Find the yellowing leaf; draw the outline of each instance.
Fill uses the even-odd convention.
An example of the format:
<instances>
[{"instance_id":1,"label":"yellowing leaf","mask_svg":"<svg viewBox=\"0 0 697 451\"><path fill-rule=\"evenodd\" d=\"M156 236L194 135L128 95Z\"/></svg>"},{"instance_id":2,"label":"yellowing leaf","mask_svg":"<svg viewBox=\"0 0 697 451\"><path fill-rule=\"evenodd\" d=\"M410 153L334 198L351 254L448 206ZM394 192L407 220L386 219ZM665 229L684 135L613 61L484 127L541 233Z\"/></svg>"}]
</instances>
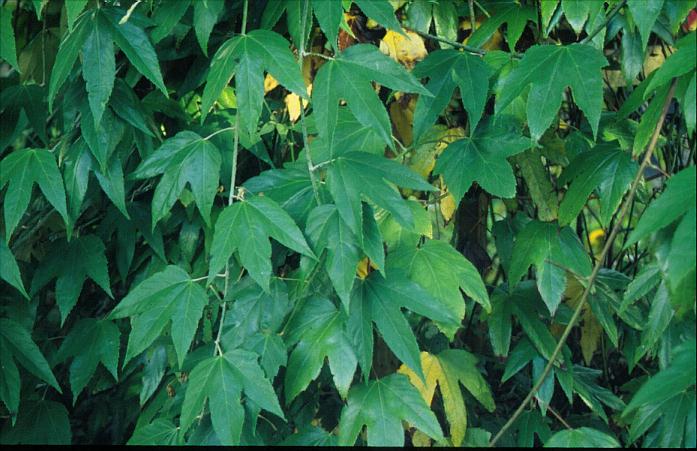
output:
<instances>
[{"instance_id":1,"label":"yellowing leaf","mask_svg":"<svg viewBox=\"0 0 697 451\"><path fill-rule=\"evenodd\" d=\"M419 392L427 404L431 405L437 385L439 387L446 417L450 426L451 438L453 445L458 446L462 445L465 435L467 426L467 412L459 385L461 383L488 411L493 411L495 407L491 393L488 386L476 366L476 358L471 354L463 350L449 349L437 355L421 352L420 357L424 375L425 381L421 380L417 374L404 364L399 368L398 372L406 375Z\"/></svg>"},{"instance_id":2,"label":"yellowing leaf","mask_svg":"<svg viewBox=\"0 0 697 451\"><path fill-rule=\"evenodd\" d=\"M390 115L397 137L403 145L407 146L411 145L413 136L412 133L412 127L416 102L416 96L412 95L397 93L395 95L395 100L389 106Z\"/></svg>"},{"instance_id":3,"label":"yellowing leaf","mask_svg":"<svg viewBox=\"0 0 697 451\"><path fill-rule=\"evenodd\" d=\"M457 206L454 197L446 190L441 190L441 194L448 194L444 197L440 200L440 210L446 223L451 220Z\"/></svg>"},{"instance_id":4,"label":"yellowing leaf","mask_svg":"<svg viewBox=\"0 0 697 451\"><path fill-rule=\"evenodd\" d=\"M586 364L590 364L593 355L598 348L603 329L595 317L590 307L587 303L583 308L582 316L581 335L580 343L583 357ZM564 296L568 298L567 304L573 308L577 306L584 289L584 288L575 278L571 278Z\"/></svg>"},{"instance_id":5,"label":"yellowing leaf","mask_svg":"<svg viewBox=\"0 0 697 451\"><path fill-rule=\"evenodd\" d=\"M236 96L234 91L232 87L226 86L221 93L221 94L217 100L217 103L224 108L228 109L229 108L236 108L237 106Z\"/></svg>"},{"instance_id":6,"label":"yellowing leaf","mask_svg":"<svg viewBox=\"0 0 697 451\"><path fill-rule=\"evenodd\" d=\"M484 50L492 50L501 49L501 45L503 42L503 36L499 30L497 29L488 40L480 47ZM466 31L471 30L471 22L469 19L470 18L460 21L460 29ZM471 33L463 40L462 44L467 44L470 36L473 34ZM476 19L477 29L481 26L481 18Z\"/></svg>"},{"instance_id":7,"label":"yellowing leaf","mask_svg":"<svg viewBox=\"0 0 697 451\"><path fill-rule=\"evenodd\" d=\"M380 51L389 56L396 61L410 68L412 68L416 62L424 59L428 53L425 47L423 39L416 33L409 31L405 32L406 36L392 30L388 30L384 37L380 42Z\"/></svg>"},{"instance_id":8,"label":"yellowing leaf","mask_svg":"<svg viewBox=\"0 0 697 451\"><path fill-rule=\"evenodd\" d=\"M279 83L272 75L267 73L264 80L264 94L266 94L276 88L279 84Z\"/></svg>"},{"instance_id":9,"label":"yellowing leaf","mask_svg":"<svg viewBox=\"0 0 697 451\"><path fill-rule=\"evenodd\" d=\"M372 269L378 269L374 262L371 261L368 257L364 257L358 264L356 269L356 273L359 278L363 280L368 276Z\"/></svg>"}]
</instances>

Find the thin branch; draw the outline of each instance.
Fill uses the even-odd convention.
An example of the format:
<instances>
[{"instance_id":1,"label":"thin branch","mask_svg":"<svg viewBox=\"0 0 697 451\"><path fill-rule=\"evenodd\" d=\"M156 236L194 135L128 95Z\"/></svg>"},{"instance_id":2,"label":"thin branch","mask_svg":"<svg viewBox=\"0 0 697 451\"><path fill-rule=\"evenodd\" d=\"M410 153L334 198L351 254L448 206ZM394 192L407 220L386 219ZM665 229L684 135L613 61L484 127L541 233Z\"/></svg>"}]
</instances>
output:
<instances>
[{"instance_id":1,"label":"thin branch","mask_svg":"<svg viewBox=\"0 0 697 451\"><path fill-rule=\"evenodd\" d=\"M508 429L512 426L541 387L552 368L574 326L578 320L589 296L590 292L616 237L622 228L622 222L630 207L645 169L648 165L655 149L669 107L676 87L676 81L674 80L664 103L660 117L650 141L645 155L632 183L628 194L623 203L615 223L589 278L588 283L573 314L548 362L538 380L515 412L499 431L489 444L490 448L496 444Z\"/></svg>"},{"instance_id":2,"label":"thin branch","mask_svg":"<svg viewBox=\"0 0 697 451\"><path fill-rule=\"evenodd\" d=\"M482 56L488 52L485 50L473 47L454 41L444 38L436 36L416 30L414 30L415 33L424 38L429 39L440 42L445 43L452 46L466 51L470 53Z\"/></svg>"}]
</instances>

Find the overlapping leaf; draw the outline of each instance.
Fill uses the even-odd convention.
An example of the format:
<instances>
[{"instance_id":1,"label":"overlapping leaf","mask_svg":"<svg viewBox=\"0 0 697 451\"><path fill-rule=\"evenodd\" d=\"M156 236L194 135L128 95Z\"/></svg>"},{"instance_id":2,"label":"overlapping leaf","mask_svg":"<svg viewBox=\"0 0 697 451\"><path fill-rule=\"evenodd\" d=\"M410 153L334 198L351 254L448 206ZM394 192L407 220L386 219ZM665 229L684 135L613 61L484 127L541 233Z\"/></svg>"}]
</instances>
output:
<instances>
[{"instance_id":1,"label":"overlapping leaf","mask_svg":"<svg viewBox=\"0 0 697 451\"><path fill-rule=\"evenodd\" d=\"M404 433L401 420L407 421L426 434L436 440L443 440L442 431L435 416L428 408L416 388L410 384L406 376L394 374L381 379L373 380L362 384L354 385L350 390L347 403L342 412L339 424L339 446L353 446L357 437L365 425L367 429L367 445L372 446L404 446Z\"/></svg>"},{"instance_id":2,"label":"overlapping leaf","mask_svg":"<svg viewBox=\"0 0 697 451\"><path fill-rule=\"evenodd\" d=\"M180 419L180 428L183 434L190 428L195 419L201 413L207 398L214 431L222 444L229 445L239 444L245 412L241 402L242 393L258 406L282 418L283 414L272 386L259 366L256 354L241 350L233 350L220 355L201 361L191 372L189 376Z\"/></svg>"},{"instance_id":3,"label":"overlapping leaf","mask_svg":"<svg viewBox=\"0 0 697 451\"><path fill-rule=\"evenodd\" d=\"M218 187L221 158L220 153L216 146L209 141L190 131L183 131L165 142L154 152L139 165L133 173L131 177L143 179L153 177L159 174L163 174L154 192L152 204L152 222L153 228L161 218L165 216L179 197L185 186L189 185L200 213L206 224L210 225L210 214Z\"/></svg>"},{"instance_id":4,"label":"overlapping leaf","mask_svg":"<svg viewBox=\"0 0 697 451\"><path fill-rule=\"evenodd\" d=\"M345 100L350 110L360 123L373 128L387 145L394 148L389 117L384 107L377 96L371 84L374 81L397 91L417 93L428 96L432 95L415 78L394 61L380 52L375 46L359 44L350 47L322 65L315 78L313 85L312 102L316 124L320 135L327 139L331 157L340 150L334 146L334 131L336 127L339 109L339 100Z\"/></svg>"},{"instance_id":5,"label":"overlapping leaf","mask_svg":"<svg viewBox=\"0 0 697 451\"><path fill-rule=\"evenodd\" d=\"M307 301L300 312L295 316L287 328L288 334L285 338L286 343L290 345L296 344L288 360L288 368L285 375L285 393L288 404L300 393L307 388L308 384L318 376L323 365L326 356L337 389L342 397L346 397L357 366L357 359L345 331L346 315L332 304L329 300L320 298L312 298Z\"/></svg>"},{"instance_id":6,"label":"overlapping leaf","mask_svg":"<svg viewBox=\"0 0 697 451\"><path fill-rule=\"evenodd\" d=\"M378 272L373 272L363 281L355 285L352 295L347 327L366 381L372 365L373 347L373 333L372 322L376 325L385 342L396 356L405 364L423 378L423 372L419 357L419 349L414 333L401 311L403 307L445 325L448 328L458 328L460 320L457 311L450 311L447 306L435 299L420 286L400 274L392 274L386 279Z\"/></svg>"},{"instance_id":7,"label":"overlapping leaf","mask_svg":"<svg viewBox=\"0 0 697 451\"><path fill-rule=\"evenodd\" d=\"M420 96L417 102L414 118L414 141L418 142L420 137L429 129L451 100L455 87L458 87L464 108L467 112L471 133L475 130L483 112L488 95L488 85L491 72L485 62L480 58L467 53L454 50L439 50L429 54L427 58L416 67L413 73L417 78L430 77L426 87L434 96Z\"/></svg>"},{"instance_id":8,"label":"overlapping leaf","mask_svg":"<svg viewBox=\"0 0 697 451\"><path fill-rule=\"evenodd\" d=\"M442 174L450 192L458 203L469 189L473 182L477 182L482 188L494 195L507 198L514 197L516 192L516 180L511 166L505 158L524 151L532 146L530 139L520 135L515 126L511 125L508 120L502 118L491 120L480 125L473 135L453 142L442 152L438 159L434 170L434 174Z\"/></svg>"},{"instance_id":9,"label":"overlapping leaf","mask_svg":"<svg viewBox=\"0 0 697 451\"><path fill-rule=\"evenodd\" d=\"M509 282L511 287L518 282L532 264L536 269L536 282L540 293L550 312L554 315L561 300L566 284L566 269L577 275L585 277L591 273L591 264L589 258L575 234L569 227L560 227L554 223L545 223L537 221L530 221L516 237L513 247L513 251L509 274Z\"/></svg>"},{"instance_id":10,"label":"overlapping leaf","mask_svg":"<svg viewBox=\"0 0 697 451\"><path fill-rule=\"evenodd\" d=\"M272 272L270 236L285 246L295 251L314 258L313 254L300 230L290 216L270 198L263 196L249 195L243 200L225 208L216 221L211 253L211 259L209 269L209 280L213 278L224 266L233 253L237 252L242 264L258 284L268 291Z\"/></svg>"},{"instance_id":11,"label":"overlapping leaf","mask_svg":"<svg viewBox=\"0 0 697 451\"><path fill-rule=\"evenodd\" d=\"M400 367L399 372L408 376L410 381L418 390L427 405L431 405L435 392L436 386L438 386L442 397L446 416L450 425L450 432L453 446L461 446L463 442L467 428L467 412L460 388L461 383L488 411L493 411L495 407L493 398L489 387L476 366L477 360L475 356L463 350L449 349L436 355L425 352L421 352L421 361L425 376L425 383L409 368L405 366Z\"/></svg>"},{"instance_id":12,"label":"overlapping leaf","mask_svg":"<svg viewBox=\"0 0 697 451\"><path fill-rule=\"evenodd\" d=\"M436 298L447 311L455 313L460 321L465 317L465 304L461 294L460 289L479 303L489 312L491 308L488 295L483 282L477 270L463 255L456 251L453 247L442 241L429 240L421 247L400 246L390 253L388 261L388 270L390 274L397 273L404 273L412 280L420 285ZM444 324L440 326L448 337L453 338L458 326Z\"/></svg>"},{"instance_id":13,"label":"overlapping leaf","mask_svg":"<svg viewBox=\"0 0 697 451\"><path fill-rule=\"evenodd\" d=\"M55 295L61 315L61 324L63 324L75 305L82 290L84 282L88 277L100 286L112 298L106 257L104 256L105 247L101 240L93 235L85 235L68 242L57 244L35 273L32 282L31 292L35 294L52 279L56 277Z\"/></svg>"},{"instance_id":14,"label":"overlapping leaf","mask_svg":"<svg viewBox=\"0 0 697 451\"><path fill-rule=\"evenodd\" d=\"M180 367L181 366L197 330L199 321L208 302L208 297L204 289L190 278L189 274L177 266L171 265L149 277L132 289L110 313L109 318L114 319L131 317L131 329L124 364L142 352L160 336L165 326L171 323L171 334Z\"/></svg>"},{"instance_id":15,"label":"overlapping leaf","mask_svg":"<svg viewBox=\"0 0 697 451\"><path fill-rule=\"evenodd\" d=\"M8 154L0 163L0 189L9 183L3 202L6 241L8 241L29 205L34 183L38 184L43 194L49 202L59 213L67 224L69 220L66 203L65 192L61 175L53 155L50 151L43 149L21 149Z\"/></svg>"},{"instance_id":16,"label":"overlapping leaf","mask_svg":"<svg viewBox=\"0 0 697 451\"><path fill-rule=\"evenodd\" d=\"M601 69L608 63L600 51L588 45L582 44L571 44L562 46L544 45L534 46L527 50L519 65L503 80L500 93L497 99L496 110L501 111L523 92L528 85L532 84L527 101L527 119L532 138L537 141L552 123L561 103L565 87L570 86L572 90L574 101L585 114L594 134L597 134L603 98L602 93L603 86L601 74Z\"/></svg>"}]
</instances>

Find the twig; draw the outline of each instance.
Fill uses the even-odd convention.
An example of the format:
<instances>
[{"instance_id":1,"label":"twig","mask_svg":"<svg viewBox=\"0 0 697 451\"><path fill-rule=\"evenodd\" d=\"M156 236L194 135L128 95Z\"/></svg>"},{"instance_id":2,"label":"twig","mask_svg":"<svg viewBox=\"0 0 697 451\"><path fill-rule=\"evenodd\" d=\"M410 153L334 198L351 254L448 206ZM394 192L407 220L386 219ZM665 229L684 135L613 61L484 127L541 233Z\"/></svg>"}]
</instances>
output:
<instances>
[{"instance_id":1,"label":"twig","mask_svg":"<svg viewBox=\"0 0 697 451\"><path fill-rule=\"evenodd\" d=\"M676 82L674 79L662 109L661 115L652 136L643 160L633 180L628 194L623 203L615 223L589 278L588 283L573 314L548 362L538 380L518 408L490 442L488 446L493 447L524 411L525 407L539 390L553 366L574 326L578 320L589 296L590 292L616 237L622 228L622 222L631 204L646 167L649 163L655 148L676 87Z\"/></svg>"},{"instance_id":2,"label":"twig","mask_svg":"<svg viewBox=\"0 0 697 451\"><path fill-rule=\"evenodd\" d=\"M416 30L413 31L421 37L444 43L452 46L466 51L470 53L482 56L488 52L486 50L480 49L473 47L454 41L444 38L436 36Z\"/></svg>"}]
</instances>

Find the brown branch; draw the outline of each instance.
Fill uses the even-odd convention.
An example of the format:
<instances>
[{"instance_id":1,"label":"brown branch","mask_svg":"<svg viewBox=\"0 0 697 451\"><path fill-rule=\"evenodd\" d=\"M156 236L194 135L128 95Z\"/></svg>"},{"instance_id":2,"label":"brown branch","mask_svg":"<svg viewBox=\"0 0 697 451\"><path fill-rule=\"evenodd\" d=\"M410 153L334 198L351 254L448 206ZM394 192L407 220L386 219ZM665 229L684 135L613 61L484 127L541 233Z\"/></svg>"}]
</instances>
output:
<instances>
[{"instance_id":1,"label":"brown branch","mask_svg":"<svg viewBox=\"0 0 697 451\"><path fill-rule=\"evenodd\" d=\"M622 228L622 222L631 204L645 169L648 165L655 149L666 115L676 87L676 83L674 79L663 106L661 114L648 146L646 153L632 183L628 194L623 203L615 224L595 265L589 278L588 283L574 312L546 366L538 380L515 412L499 431L489 444L490 448L494 446L508 429L512 426L538 391L552 368L574 326L578 320L589 296L590 292L616 237Z\"/></svg>"}]
</instances>

